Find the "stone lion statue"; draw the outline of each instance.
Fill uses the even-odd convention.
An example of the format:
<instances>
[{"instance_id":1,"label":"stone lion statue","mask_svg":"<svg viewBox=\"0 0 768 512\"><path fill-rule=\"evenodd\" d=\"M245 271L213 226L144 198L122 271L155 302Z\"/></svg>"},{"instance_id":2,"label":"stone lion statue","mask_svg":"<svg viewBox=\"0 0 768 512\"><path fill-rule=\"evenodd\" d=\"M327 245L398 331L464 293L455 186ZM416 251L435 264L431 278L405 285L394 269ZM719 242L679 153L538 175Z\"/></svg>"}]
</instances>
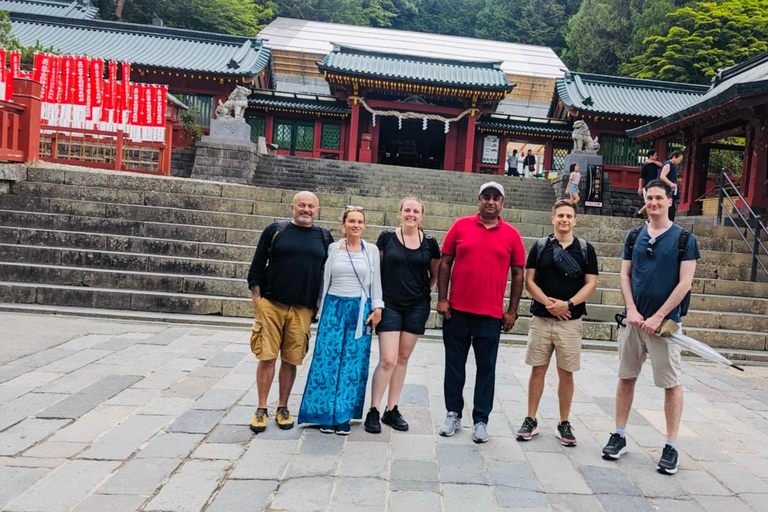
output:
<instances>
[{"instance_id":1,"label":"stone lion statue","mask_svg":"<svg viewBox=\"0 0 768 512\"><path fill-rule=\"evenodd\" d=\"M236 86L236 89L231 93L226 102L222 103L220 99L215 112L216 116L216 119L223 119L244 120L244 114L248 104L247 99L251 91L248 88L241 86Z\"/></svg>"},{"instance_id":2,"label":"stone lion statue","mask_svg":"<svg viewBox=\"0 0 768 512\"><path fill-rule=\"evenodd\" d=\"M593 153L597 153L600 148L597 138L593 139L591 137L590 131L586 123L582 120L578 120L574 122L572 136L574 143L574 151L583 151Z\"/></svg>"}]
</instances>

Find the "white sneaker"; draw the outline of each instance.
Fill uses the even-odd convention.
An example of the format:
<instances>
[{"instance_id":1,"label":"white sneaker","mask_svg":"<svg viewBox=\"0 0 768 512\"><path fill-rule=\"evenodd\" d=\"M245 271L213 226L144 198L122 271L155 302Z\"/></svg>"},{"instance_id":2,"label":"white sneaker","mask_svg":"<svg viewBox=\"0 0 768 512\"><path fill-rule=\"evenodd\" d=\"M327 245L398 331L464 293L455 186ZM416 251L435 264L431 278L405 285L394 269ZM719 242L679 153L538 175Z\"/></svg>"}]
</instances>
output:
<instances>
[{"instance_id":1,"label":"white sneaker","mask_svg":"<svg viewBox=\"0 0 768 512\"><path fill-rule=\"evenodd\" d=\"M480 422L474 424L473 437L473 441L476 443L484 443L489 440L489 436L487 430L487 424Z\"/></svg>"},{"instance_id":2,"label":"white sneaker","mask_svg":"<svg viewBox=\"0 0 768 512\"><path fill-rule=\"evenodd\" d=\"M448 412L444 424L440 427L439 431L439 435L445 437L449 437L453 435L461 429L461 420L457 412Z\"/></svg>"}]
</instances>

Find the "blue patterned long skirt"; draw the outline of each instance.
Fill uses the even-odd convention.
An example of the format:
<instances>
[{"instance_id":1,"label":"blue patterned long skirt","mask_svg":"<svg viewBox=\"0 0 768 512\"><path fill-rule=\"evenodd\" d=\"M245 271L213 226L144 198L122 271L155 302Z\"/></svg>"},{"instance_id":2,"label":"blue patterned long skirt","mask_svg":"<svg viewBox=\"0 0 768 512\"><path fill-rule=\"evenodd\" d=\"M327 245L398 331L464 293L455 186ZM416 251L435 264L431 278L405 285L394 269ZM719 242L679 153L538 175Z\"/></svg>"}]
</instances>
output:
<instances>
[{"instance_id":1,"label":"blue patterned long skirt","mask_svg":"<svg viewBox=\"0 0 768 512\"><path fill-rule=\"evenodd\" d=\"M350 298L327 295L319 323L312 361L299 413L298 422L325 425L338 425L350 420L362 418L369 367L371 340L372 336L368 333L356 339L355 334L361 298ZM365 305L365 319L370 313L370 300Z\"/></svg>"}]
</instances>

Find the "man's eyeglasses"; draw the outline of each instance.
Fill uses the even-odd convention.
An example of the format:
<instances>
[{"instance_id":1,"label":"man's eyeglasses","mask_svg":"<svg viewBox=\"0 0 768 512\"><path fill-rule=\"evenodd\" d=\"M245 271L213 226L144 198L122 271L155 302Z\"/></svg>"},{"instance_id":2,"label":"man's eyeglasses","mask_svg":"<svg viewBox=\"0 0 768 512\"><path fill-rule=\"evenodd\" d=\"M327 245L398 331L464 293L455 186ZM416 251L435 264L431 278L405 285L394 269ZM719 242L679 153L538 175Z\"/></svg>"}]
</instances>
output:
<instances>
[{"instance_id":1,"label":"man's eyeglasses","mask_svg":"<svg viewBox=\"0 0 768 512\"><path fill-rule=\"evenodd\" d=\"M364 211L364 207L362 206L348 205L344 208L347 210L360 211Z\"/></svg>"},{"instance_id":2,"label":"man's eyeglasses","mask_svg":"<svg viewBox=\"0 0 768 512\"><path fill-rule=\"evenodd\" d=\"M648 245L646 249L646 254L648 258L652 258L653 256L653 247L656 242L656 238L651 238L648 243Z\"/></svg>"}]
</instances>

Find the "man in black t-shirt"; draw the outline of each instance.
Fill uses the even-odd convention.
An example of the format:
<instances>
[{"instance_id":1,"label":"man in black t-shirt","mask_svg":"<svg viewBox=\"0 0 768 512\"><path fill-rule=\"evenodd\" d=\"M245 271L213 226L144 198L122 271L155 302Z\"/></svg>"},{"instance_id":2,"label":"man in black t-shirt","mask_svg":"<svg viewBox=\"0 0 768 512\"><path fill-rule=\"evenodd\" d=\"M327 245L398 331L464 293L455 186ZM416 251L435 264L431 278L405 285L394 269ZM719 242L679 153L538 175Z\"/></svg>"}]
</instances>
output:
<instances>
[{"instance_id":1,"label":"man in black t-shirt","mask_svg":"<svg viewBox=\"0 0 768 512\"><path fill-rule=\"evenodd\" d=\"M257 372L258 407L251 423L251 430L257 433L265 431L268 419L267 400L274 376L278 352L281 358L279 377L279 393L276 421L280 429L287 430L295 425L286 406L296 377L296 366L301 364L308 349L311 323L322 284L322 270L332 238L328 231L313 224L320 208L317 196L310 192L299 192L294 197L290 207L293 214L293 220L273 223L266 227L260 238L247 278L254 306L255 318L250 342L252 351L259 361Z\"/></svg>"},{"instance_id":2,"label":"man in black t-shirt","mask_svg":"<svg viewBox=\"0 0 768 512\"><path fill-rule=\"evenodd\" d=\"M518 440L527 441L538 433L536 415L545 384L545 376L553 352L556 353L559 379L558 392L560 411L560 419L556 434L564 446L576 446L576 440L568 419L574 390L573 373L579 370L582 338L581 317L586 314L585 302L596 290L598 267L596 254L591 244L574 237L573 230L576 223L576 205L569 200L560 200L555 203L551 220L554 226L554 234L538 241L530 250L526 264L525 279L527 290L532 298L531 311L532 317L529 328L526 363L532 366L528 394L528 414L517 434Z\"/></svg>"},{"instance_id":3,"label":"man in black t-shirt","mask_svg":"<svg viewBox=\"0 0 768 512\"><path fill-rule=\"evenodd\" d=\"M657 151L654 149L649 149L647 155L647 159L645 163L642 167L638 185L638 195L643 195L643 202L645 202L645 186L652 181L656 180L663 163L656 159ZM642 216L646 210L645 203L642 208L637 213L638 217Z\"/></svg>"}]
</instances>

